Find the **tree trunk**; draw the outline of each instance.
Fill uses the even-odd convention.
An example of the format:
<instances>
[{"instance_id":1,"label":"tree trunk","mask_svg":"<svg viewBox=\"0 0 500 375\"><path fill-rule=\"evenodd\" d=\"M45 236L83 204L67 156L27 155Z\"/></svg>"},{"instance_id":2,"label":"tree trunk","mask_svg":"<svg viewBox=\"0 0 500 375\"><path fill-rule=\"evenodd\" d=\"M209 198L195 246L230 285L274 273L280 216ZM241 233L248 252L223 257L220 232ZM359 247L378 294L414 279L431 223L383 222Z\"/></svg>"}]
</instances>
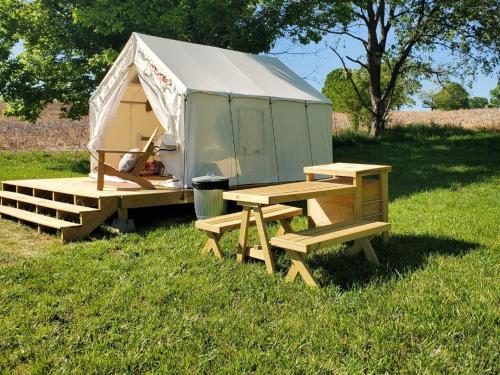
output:
<instances>
[{"instance_id":1,"label":"tree trunk","mask_svg":"<svg viewBox=\"0 0 500 375\"><path fill-rule=\"evenodd\" d=\"M378 40L377 33L377 22L372 20L368 25L367 61L369 78L369 91L371 99L371 105L372 117L370 134L377 138L383 126L384 111L382 96L381 74L382 72L382 59L384 51ZM373 15L372 12L367 12Z\"/></svg>"},{"instance_id":2,"label":"tree trunk","mask_svg":"<svg viewBox=\"0 0 500 375\"><path fill-rule=\"evenodd\" d=\"M380 100L381 99L374 99L373 101L375 102L373 107L372 108L374 115L372 115L371 127L370 131L370 135L374 137L378 137L383 129L384 129L385 121L384 115L385 111L385 109L383 105Z\"/></svg>"}]
</instances>

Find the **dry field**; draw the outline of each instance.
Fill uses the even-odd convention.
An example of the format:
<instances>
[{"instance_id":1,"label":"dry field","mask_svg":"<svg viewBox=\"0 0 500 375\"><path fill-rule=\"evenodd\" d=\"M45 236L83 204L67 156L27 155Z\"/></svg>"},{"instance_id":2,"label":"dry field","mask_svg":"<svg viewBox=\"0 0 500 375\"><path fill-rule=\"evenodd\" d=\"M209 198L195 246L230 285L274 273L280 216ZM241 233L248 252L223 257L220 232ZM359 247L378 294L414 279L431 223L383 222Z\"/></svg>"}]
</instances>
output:
<instances>
[{"instance_id":1,"label":"dry field","mask_svg":"<svg viewBox=\"0 0 500 375\"><path fill-rule=\"evenodd\" d=\"M0 103L0 151L13 150L71 151L76 150L84 150L89 137L88 130L88 118L84 118L79 121L73 121L59 118L58 106L53 105L44 111L40 119L34 124L27 123L10 117L1 116L2 107ZM491 129L500 130L500 109L474 109L472 110L442 111L414 112L392 112L389 117L389 126L400 125L406 125L414 123L425 124L451 125L471 129ZM334 123L333 132L350 127L349 119L346 114L337 112L333 114Z\"/></svg>"},{"instance_id":2,"label":"dry field","mask_svg":"<svg viewBox=\"0 0 500 375\"><path fill-rule=\"evenodd\" d=\"M24 122L12 117L5 117L1 115L3 107L0 103L0 151L13 150L31 150L54 151L67 151L84 149L89 138L88 129L88 119L85 118L79 121L73 121L59 118L59 108L55 105L49 106L42 114L35 124Z\"/></svg>"},{"instance_id":3,"label":"dry field","mask_svg":"<svg viewBox=\"0 0 500 375\"><path fill-rule=\"evenodd\" d=\"M500 109L486 108L484 109L479 109L444 111L437 110L433 111L395 111L390 113L389 118L389 126L416 124L425 124L429 125L433 124L454 126L461 127L468 129L485 129L500 130ZM334 113L334 125L333 130L336 131L349 127L350 123L347 115L343 113Z\"/></svg>"}]
</instances>

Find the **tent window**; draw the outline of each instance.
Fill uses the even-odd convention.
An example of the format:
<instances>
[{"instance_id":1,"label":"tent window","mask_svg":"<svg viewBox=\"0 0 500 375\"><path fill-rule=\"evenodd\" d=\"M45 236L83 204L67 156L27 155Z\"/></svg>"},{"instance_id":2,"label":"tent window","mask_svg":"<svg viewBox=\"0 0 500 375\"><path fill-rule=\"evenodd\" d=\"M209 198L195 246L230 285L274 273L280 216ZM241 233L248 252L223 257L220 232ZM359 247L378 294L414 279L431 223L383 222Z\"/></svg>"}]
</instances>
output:
<instances>
[{"instance_id":1,"label":"tent window","mask_svg":"<svg viewBox=\"0 0 500 375\"><path fill-rule=\"evenodd\" d=\"M238 155L265 155L265 138L264 134L265 130L264 124L265 114L263 110L247 109L238 109Z\"/></svg>"}]
</instances>

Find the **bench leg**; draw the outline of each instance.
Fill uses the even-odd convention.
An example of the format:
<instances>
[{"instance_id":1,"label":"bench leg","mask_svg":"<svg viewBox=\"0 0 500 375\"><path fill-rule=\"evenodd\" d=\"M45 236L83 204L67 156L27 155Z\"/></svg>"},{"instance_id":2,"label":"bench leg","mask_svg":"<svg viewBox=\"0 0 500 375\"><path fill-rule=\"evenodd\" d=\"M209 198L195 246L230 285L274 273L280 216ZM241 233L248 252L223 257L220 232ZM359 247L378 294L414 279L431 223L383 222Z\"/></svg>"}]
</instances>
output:
<instances>
[{"instance_id":1,"label":"bench leg","mask_svg":"<svg viewBox=\"0 0 500 375\"><path fill-rule=\"evenodd\" d=\"M376 254L368 238L364 238L359 240L360 243L362 247L366 257L369 262L377 265L381 265Z\"/></svg>"},{"instance_id":2,"label":"bench leg","mask_svg":"<svg viewBox=\"0 0 500 375\"><path fill-rule=\"evenodd\" d=\"M251 207L246 207L246 205L243 209L239 236L237 256L237 262L243 262L247 256L248 250L247 242L248 238L249 221L250 217Z\"/></svg>"},{"instance_id":3,"label":"bench leg","mask_svg":"<svg viewBox=\"0 0 500 375\"><path fill-rule=\"evenodd\" d=\"M275 271L275 266L273 257L271 251L271 247L268 238L264 220L261 207L259 206L253 208L257 228L261 245L266 266L266 268L269 274L273 274Z\"/></svg>"},{"instance_id":4,"label":"bench leg","mask_svg":"<svg viewBox=\"0 0 500 375\"><path fill-rule=\"evenodd\" d=\"M306 254L296 252L291 250L287 250L287 252L290 257L292 261L292 265L286 277L286 281L294 281L297 275L300 274L306 284L311 287L319 287L319 285L309 269L305 263Z\"/></svg>"},{"instance_id":5,"label":"bench leg","mask_svg":"<svg viewBox=\"0 0 500 375\"><path fill-rule=\"evenodd\" d=\"M276 234L276 236L279 236L288 233L293 233L294 230L293 229L291 225L291 218L285 218L287 219L283 219L279 220L281 225Z\"/></svg>"},{"instance_id":6,"label":"bench leg","mask_svg":"<svg viewBox=\"0 0 500 375\"><path fill-rule=\"evenodd\" d=\"M289 282L293 282L298 274L298 268L294 265L296 264L292 262L292 264L285 278L285 280Z\"/></svg>"},{"instance_id":7,"label":"bench leg","mask_svg":"<svg viewBox=\"0 0 500 375\"><path fill-rule=\"evenodd\" d=\"M222 259L223 255L223 253L218 242L219 241L221 236L220 235L209 232L207 232L208 239L202 251L202 252L206 253L213 252L214 256L219 259Z\"/></svg>"}]
</instances>

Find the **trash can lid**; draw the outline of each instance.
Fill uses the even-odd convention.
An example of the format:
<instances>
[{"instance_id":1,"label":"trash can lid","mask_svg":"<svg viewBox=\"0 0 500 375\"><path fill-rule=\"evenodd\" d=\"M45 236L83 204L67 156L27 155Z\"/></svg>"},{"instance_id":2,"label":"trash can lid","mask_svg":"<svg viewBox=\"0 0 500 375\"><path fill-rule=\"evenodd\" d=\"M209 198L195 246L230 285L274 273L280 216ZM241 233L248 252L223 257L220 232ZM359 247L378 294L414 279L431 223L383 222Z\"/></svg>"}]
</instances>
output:
<instances>
[{"instance_id":1,"label":"trash can lid","mask_svg":"<svg viewBox=\"0 0 500 375\"><path fill-rule=\"evenodd\" d=\"M197 189L207 190L218 189L228 189L229 185L229 178L222 176L217 176L213 174L206 174L208 175L192 178L192 186Z\"/></svg>"}]
</instances>

